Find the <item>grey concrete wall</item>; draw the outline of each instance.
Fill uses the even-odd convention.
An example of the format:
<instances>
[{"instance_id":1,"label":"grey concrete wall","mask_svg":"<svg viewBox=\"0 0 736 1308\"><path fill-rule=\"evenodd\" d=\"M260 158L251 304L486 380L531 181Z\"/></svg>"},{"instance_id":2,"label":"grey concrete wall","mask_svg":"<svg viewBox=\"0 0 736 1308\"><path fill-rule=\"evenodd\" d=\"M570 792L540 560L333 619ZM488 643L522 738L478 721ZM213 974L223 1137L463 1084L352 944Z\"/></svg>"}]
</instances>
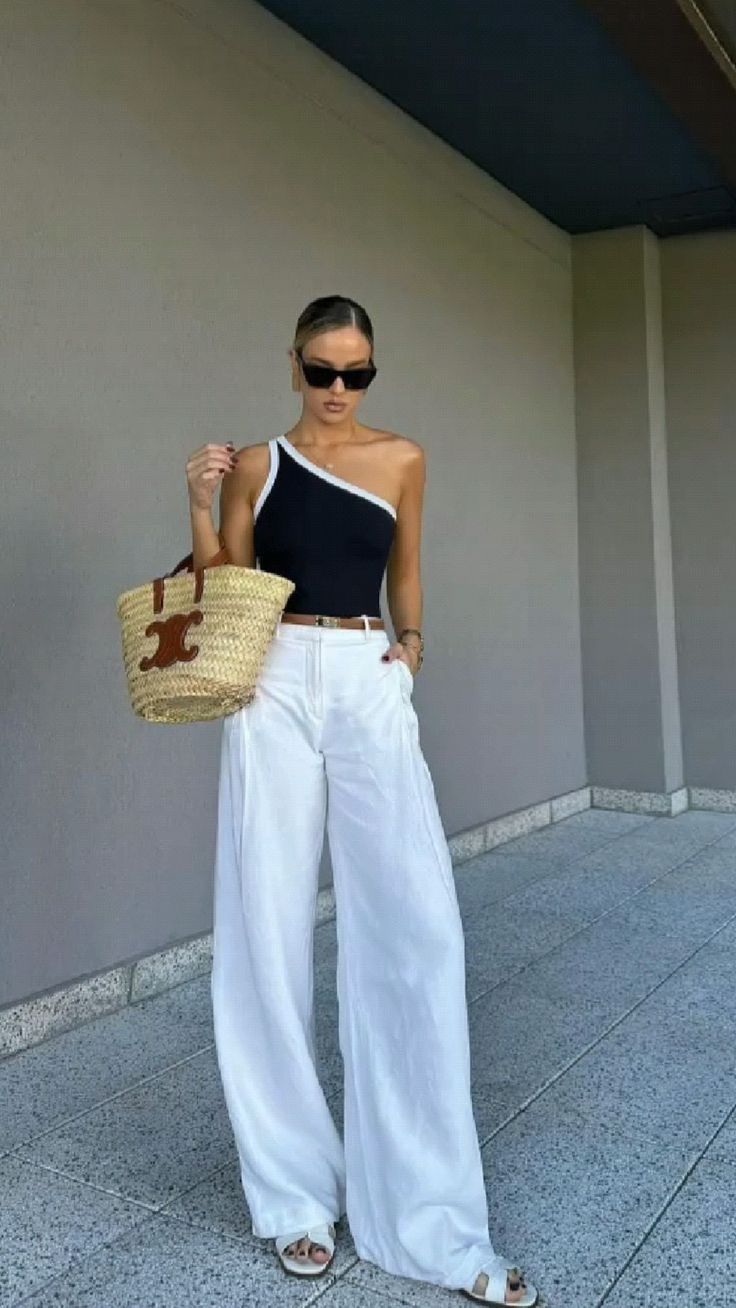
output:
<instances>
[{"instance_id":1,"label":"grey concrete wall","mask_svg":"<svg viewBox=\"0 0 736 1308\"><path fill-rule=\"evenodd\" d=\"M727 231L678 238L661 243L666 398L678 654L685 774L689 786L736 790L736 450L736 232Z\"/></svg>"},{"instance_id":2,"label":"grey concrete wall","mask_svg":"<svg viewBox=\"0 0 736 1308\"><path fill-rule=\"evenodd\" d=\"M169 728L140 723L128 706L114 602L119 592L169 569L190 548L184 465L189 452L206 440L260 441L285 429L297 416L285 357L298 312L313 296L339 290L364 301L375 322L380 379L362 410L366 422L411 434L428 450L424 559L426 663L413 692L447 834L585 784L579 628L570 246L566 236L249 0L36 0L7 0L0 11L4 66L4 132L13 147L1 157L3 306L0 359L4 464L1 562L5 623L1 819L4 846L0 1003L16 1000L209 929L220 724Z\"/></svg>"},{"instance_id":3,"label":"grey concrete wall","mask_svg":"<svg viewBox=\"0 0 736 1308\"><path fill-rule=\"evenodd\" d=\"M659 242L645 227L634 227L575 238L573 255L576 387L576 419L579 477L580 574L585 723L589 780L594 786L670 793L683 785L668 486Z\"/></svg>"}]
</instances>

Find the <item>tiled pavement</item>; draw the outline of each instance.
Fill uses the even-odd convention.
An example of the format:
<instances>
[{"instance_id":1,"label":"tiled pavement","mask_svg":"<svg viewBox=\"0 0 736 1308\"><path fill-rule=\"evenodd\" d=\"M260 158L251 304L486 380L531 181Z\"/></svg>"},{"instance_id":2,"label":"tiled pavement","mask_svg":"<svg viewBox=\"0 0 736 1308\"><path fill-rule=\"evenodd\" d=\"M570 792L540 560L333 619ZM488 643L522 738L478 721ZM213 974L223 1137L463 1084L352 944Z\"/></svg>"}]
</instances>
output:
<instances>
[{"instance_id":1,"label":"tiled pavement","mask_svg":"<svg viewBox=\"0 0 736 1308\"><path fill-rule=\"evenodd\" d=\"M465 928L474 1110L484 1157L492 1241L540 1287L540 1308L689 1308L736 1303L736 816L693 810L668 819L590 809L455 868ZM35 1308L276 1308L324 1299L324 1308L388 1308L468 1303L455 1292L388 1274L356 1257L345 1218L338 1226L338 1253L330 1274L312 1283L283 1275L270 1242L251 1236L212 1044L209 974L6 1059L0 1066L0 1308L23 1303ZM322 1081L341 1127L341 1082L334 977L336 945L334 922L317 927L315 988Z\"/></svg>"}]
</instances>

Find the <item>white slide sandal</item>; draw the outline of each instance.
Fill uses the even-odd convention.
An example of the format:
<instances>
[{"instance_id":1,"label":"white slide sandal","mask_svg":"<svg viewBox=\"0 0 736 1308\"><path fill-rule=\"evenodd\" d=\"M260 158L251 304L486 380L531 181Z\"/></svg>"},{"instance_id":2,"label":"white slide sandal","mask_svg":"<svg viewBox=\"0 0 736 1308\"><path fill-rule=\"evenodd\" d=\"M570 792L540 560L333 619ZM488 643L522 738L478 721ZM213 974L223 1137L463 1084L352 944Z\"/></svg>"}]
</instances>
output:
<instances>
[{"instance_id":1,"label":"white slide sandal","mask_svg":"<svg viewBox=\"0 0 736 1308\"><path fill-rule=\"evenodd\" d=\"M460 1288L460 1293L473 1300L497 1308L533 1308L538 1299L538 1292L535 1286L526 1281L518 1265L497 1254L494 1259L480 1267L466 1287ZM473 1287L482 1272L488 1277L484 1294L473 1293ZM514 1291L521 1288L524 1292L522 1296L511 1301L506 1299L507 1285L507 1273L510 1273L508 1288Z\"/></svg>"},{"instance_id":2,"label":"white slide sandal","mask_svg":"<svg viewBox=\"0 0 736 1308\"><path fill-rule=\"evenodd\" d=\"M335 1225L331 1223L324 1223L289 1234L276 1237L275 1246L282 1265L285 1271L290 1274L303 1277L321 1276L328 1270L334 1258L335 1242ZM305 1238L317 1245L323 1246L331 1256L323 1263L316 1263L312 1257L298 1258L284 1254L284 1250L293 1243Z\"/></svg>"}]
</instances>

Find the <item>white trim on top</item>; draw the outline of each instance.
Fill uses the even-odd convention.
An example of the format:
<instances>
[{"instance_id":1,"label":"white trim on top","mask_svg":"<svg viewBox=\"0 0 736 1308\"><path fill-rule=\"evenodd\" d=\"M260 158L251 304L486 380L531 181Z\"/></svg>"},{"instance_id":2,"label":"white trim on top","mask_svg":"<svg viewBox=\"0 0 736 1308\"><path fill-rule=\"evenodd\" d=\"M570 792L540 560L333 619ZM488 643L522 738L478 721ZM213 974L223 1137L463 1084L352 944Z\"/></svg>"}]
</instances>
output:
<instances>
[{"instance_id":1,"label":"white trim on top","mask_svg":"<svg viewBox=\"0 0 736 1308\"><path fill-rule=\"evenodd\" d=\"M288 437L284 434L275 439L282 444L293 458L304 467L326 481L336 486L347 490L376 504L386 510L395 520L397 516L397 511L393 505L382 497L336 475L317 465L310 460L289 441Z\"/></svg>"},{"instance_id":2,"label":"white trim on top","mask_svg":"<svg viewBox=\"0 0 736 1308\"><path fill-rule=\"evenodd\" d=\"M253 519L254 523L268 494L271 489L275 479L278 468L278 461L279 455L276 440L272 438L268 441L269 447L269 472L265 483L255 503L253 511Z\"/></svg>"}]
</instances>

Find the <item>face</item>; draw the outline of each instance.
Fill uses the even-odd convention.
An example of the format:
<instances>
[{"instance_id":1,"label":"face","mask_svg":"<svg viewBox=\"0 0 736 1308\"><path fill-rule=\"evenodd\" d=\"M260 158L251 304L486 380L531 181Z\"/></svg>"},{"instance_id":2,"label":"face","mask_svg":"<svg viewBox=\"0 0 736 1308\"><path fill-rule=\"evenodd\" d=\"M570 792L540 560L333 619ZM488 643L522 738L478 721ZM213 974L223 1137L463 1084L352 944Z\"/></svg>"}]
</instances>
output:
<instances>
[{"instance_id":1,"label":"face","mask_svg":"<svg viewBox=\"0 0 736 1308\"><path fill-rule=\"evenodd\" d=\"M341 377L337 377L328 389L312 387L307 383L294 350L290 350L292 369L292 388L302 394L303 408L323 423L342 424L356 411L365 394L365 390L355 391L346 389ZM324 365L338 369L365 367L371 362L371 346L366 337L355 327L344 327L321 333L310 338L301 350L304 362Z\"/></svg>"}]
</instances>

